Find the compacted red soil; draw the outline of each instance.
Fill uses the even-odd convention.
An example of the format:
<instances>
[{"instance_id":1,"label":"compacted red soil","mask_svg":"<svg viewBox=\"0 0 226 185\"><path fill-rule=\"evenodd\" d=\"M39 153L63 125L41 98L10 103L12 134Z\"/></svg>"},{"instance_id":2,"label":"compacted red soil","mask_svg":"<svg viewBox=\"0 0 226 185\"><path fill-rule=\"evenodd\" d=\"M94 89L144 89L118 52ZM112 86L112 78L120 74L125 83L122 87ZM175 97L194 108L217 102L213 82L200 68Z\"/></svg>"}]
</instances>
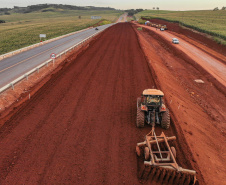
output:
<instances>
[{"instance_id":1,"label":"compacted red soil","mask_svg":"<svg viewBox=\"0 0 226 185\"><path fill-rule=\"evenodd\" d=\"M193 155L193 159L192 160L198 167L204 179L204 183L199 181L200 184L222 184L226 181L225 176L226 171L225 154L225 148L226 100L226 87L222 85L214 78L213 74L207 72L203 63L199 64L194 60L194 56L190 54L190 50L194 51L199 50L199 47L191 46L187 52L183 52L181 44L177 45L172 44L165 36L169 31L163 32L146 26L142 31L137 31L143 49L155 74L161 88L165 94L166 99L171 112L171 116L177 131L181 130L181 135L183 134ZM207 62L212 56L200 51L200 55L196 59L200 61L204 55ZM190 39L183 35L184 40L180 37L180 41L188 45L189 44L185 41ZM215 62L225 68L225 64L220 60ZM200 79L205 83L198 83L194 81ZM226 81L226 76L222 76L222 80ZM217 55L224 59L224 57L219 54ZM140 25L136 25L135 29Z\"/></svg>"},{"instance_id":2,"label":"compacted red soil","mask_svg":"<svg viewBox=\"0 0 226 185\"><path fill-rule=\"evenodd\" d=\"M172 121L170 129L163 132L168 136L176 135L177 141L173 144L177 150L177 160L180 166L197 171L198 184L218 184L224 181L224 161L221 157L224 153L223 147L224 133L224 127L218 122L225 121L224 110L224 102L219 106L219 102L226 96L207 80L203 78L205 84L193 84L193 77L197 78L203 75L190 64L186 64L186 60L180 59L169 53L161 46L165 43L154 37L148 32L138 32L139 38L130 23L119 23L103 32L96 40L92 41L86 51L67 59L68 63L59 70L27 101L14 110L10 115L12 115L3 125L0 129L0 184L138 184L142 181L136 176L141 171L140 164L135 153L135 143L144 141L144 137L152 128L148 126L142 129L136 128L136 100L145 88L157 88L164 91L167 105L170 109ZM157 126L156 131L158 136L163 130ZM150 184L150 180L142 183ZM192 83L187 83L189 78ZM165 61L166 56L169 60Z\"/></svg>"},{"instance_id":3,"label":"compacted red soil","mask_svg":"<svg viewBox=\"0 0 226 185\"><path fill-rule=\"evenodd\" d=\"M52 77L31 99L20 106L9 120L4 123L0 130L0 184L114 184L138 184L139 180L137 177L137 158L135 152L136 143L144 140L144 136L150 131L150 127L139 129L135 127L136 113L136 100L144 89L155 87L155 83L152 76L148 63L140 46L136 34L131 25L127 24L118 24L105 31L96 41L92 42L87 50L55 74ZM189 161L181 155L180 164L187 168L192 168ZM171 129L165 133L170 136L174 134Z\"/></svg>"}]
</instances>

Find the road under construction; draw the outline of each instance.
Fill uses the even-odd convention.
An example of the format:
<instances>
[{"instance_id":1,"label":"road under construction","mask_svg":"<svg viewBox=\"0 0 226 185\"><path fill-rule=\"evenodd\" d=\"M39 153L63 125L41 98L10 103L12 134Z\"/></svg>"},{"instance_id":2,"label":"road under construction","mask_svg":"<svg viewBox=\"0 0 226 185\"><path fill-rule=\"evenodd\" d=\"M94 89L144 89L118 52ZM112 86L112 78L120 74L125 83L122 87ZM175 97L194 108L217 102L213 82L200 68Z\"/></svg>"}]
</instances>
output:
<instances>
[{"instance_id":1,"label":"road under construction","mask_svg":"<svg viewBox=\"0 0 226 185\"><path fill-rule=\"evenodd\" d=\"M135 154L135 145L143 140L145 135L150 132L152 127L136 128L136 100L144 89L153 88L161 89L165 95L165 101L170 110L171 116L171 125L169 129L164 131L166 136L176 136L176 141L172 144L177 150L177 161L180 166L187 169L195 170L197 174L198 184L219 184L224 181L225 170L224 166L225 162L221 156L225 150L218 144L224 141L224 134L225 128L219 123L225 123L224 111L226 106L225 95L222 89L212 84L211 78L201 71L197 71L196 64L192 65L192 61L187 62L187 56L175 56L177 52L171 52L169 47L162 47L164 40L159 38L152 32L137 30L137 26L130 23L118 23L104 31L90 42L86 49L78 54L72 53L66 61L60 65L60 69L53 73L48 81L42 84L30 99L18 105L5 117L1 119L0 138L0 184L120 184L159 183L138 178L143 164ZM159 136L163 130L161 127L156 126L155 132ZM201 77L205 84L198 84L193 80ZM212 174L211 178L208 173Z\"/></svg>"}]
</instances>

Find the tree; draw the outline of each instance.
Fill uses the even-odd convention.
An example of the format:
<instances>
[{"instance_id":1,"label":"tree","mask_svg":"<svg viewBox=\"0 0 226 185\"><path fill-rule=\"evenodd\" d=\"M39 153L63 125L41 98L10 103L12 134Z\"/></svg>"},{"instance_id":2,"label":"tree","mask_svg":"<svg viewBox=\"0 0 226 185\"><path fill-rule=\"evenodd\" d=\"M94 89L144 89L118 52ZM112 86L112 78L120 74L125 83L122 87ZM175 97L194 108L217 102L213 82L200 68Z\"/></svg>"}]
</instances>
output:
<instances>
[{"instance_id":1,"label":"tree","mask_svg":"<svg viewBox=\"0 0 226 185\"><path fill-rule=\"evenodd\" d=\"M144 10L140 8L141 9L136 9L137 12L140 12Z\"/></svg>"},{"instance_id":2,"label":"tree","mask_svg":"<svg viewBox=\"0 0 226 185\"><path fill-rule=\"evenodd\" d=\"M153 7L153 10L155 10L155 7Z\"/></svg>"},{"instance_id":3,"label":"tree","mask_svg":"<svg viewBox=\"0 0 226 185\"><path fill-rule=\"evenodd\" d=\"M157 10L159 10L159 7L156 7Z\"/></svg>"},{"instance_id":4,"label":"tree","mask_svg":"<svg viewBox=\"0 0 226 185\"><path fill-rule=\"evenodd\" d=\"M217 6L216 8L213 9L213 11L215 11L219 10Z\"/></svg>"},{"instance_id":5,"label":"tree","mask_svg":"<svg viewBox=\"0 0 226 185\"><path fill-rule=\"evenodd\" d=\"M226 7L223 6L221 10L226 10Z\"/></svg>"}]
</instances>

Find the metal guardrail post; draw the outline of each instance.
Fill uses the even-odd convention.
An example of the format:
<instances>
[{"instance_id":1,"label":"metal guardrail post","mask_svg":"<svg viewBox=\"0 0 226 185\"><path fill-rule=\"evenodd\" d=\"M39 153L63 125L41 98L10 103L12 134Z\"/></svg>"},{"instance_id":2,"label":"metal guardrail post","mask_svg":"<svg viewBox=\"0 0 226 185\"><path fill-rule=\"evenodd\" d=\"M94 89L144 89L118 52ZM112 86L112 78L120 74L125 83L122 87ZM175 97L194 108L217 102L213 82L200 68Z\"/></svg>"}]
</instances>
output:
<instances>
[{"instance_id":1,"label":"metal guardrail post","mask_svg":"<svg viewBox=\"0 0 226 185\"><path fill-rule=\"evenodd\" d=\"M14 84L12 83L10 83L11 86L14 91Z\"/></svg>"}]
</instances>

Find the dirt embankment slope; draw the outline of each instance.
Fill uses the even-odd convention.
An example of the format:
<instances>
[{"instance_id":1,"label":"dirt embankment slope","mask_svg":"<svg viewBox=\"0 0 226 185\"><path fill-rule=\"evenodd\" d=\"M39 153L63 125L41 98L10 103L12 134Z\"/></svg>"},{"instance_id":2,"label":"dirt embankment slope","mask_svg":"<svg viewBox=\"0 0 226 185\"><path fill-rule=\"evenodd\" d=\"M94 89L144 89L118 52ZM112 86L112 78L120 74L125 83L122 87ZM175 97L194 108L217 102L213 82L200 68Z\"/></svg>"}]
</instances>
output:
<instances>
[{"instance_id":1,"label":"dirt embankment slope","mask_svg":"<svg viewBox=\"0 0 226 185\"><path fill-rule=\"evenodd\" d=\"M184 55L179 49L166 40L161 36L162 32L145 29L142 31L137 31L141 43L147 57L157 77L161 87L165 93L167 101L173 114L173 120L175 120L175 127L179 130L181 129L185 136L194 158L193 162L197 165L193 166L199 168L203 176L204 180L203 184L223 184L225 181L225 162L224 153L226 152L224 147L225 135L225 125L226 121L225 112L226 103L225 98L225 91L218 90L217 86L214 86L206 72L200 69L194 61L191 60L188 55ZM205 83L196 83L194 79L202 79Z\"/></svg>"},{"instance_id":2,"label":"dirt embankment slope","mask_svg":"<svg viewBox=\"0 0 226 185\"><path fill-rule=\"evenodd\" d=\"M226 46L219 44L212 39L206 34L198 32L194 30L183 27L181 27L178 23L174 23L158 19L153 19L149 20L149 21L160 24L167 25L168 30L174 32L174 33L183 35L187 37L187 38L191 38L191 39L199 42L199 45L197 46L204 47L206 48L203 50L205 50L208 48L212 48L210 49L217 51L215 52L220 53L225 56L226 56ZM206 45L208 47L205 47Z\"/></svg>"}]
</instances>

